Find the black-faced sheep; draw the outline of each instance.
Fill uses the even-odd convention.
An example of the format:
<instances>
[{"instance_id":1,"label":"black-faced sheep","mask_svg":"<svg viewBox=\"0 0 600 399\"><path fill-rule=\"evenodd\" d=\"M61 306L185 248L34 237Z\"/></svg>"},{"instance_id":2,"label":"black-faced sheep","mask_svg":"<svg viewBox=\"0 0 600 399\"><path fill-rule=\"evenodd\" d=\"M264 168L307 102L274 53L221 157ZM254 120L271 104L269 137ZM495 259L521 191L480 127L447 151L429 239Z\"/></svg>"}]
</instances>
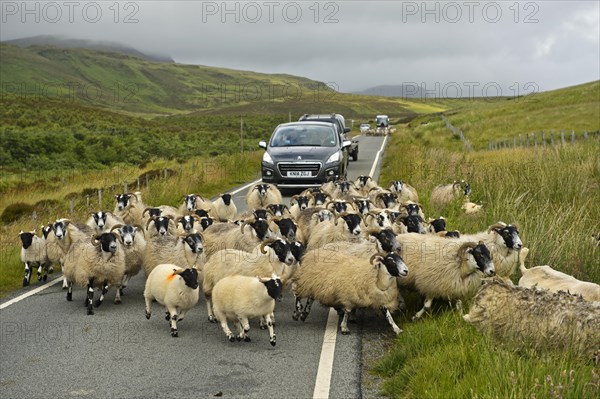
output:
<instances>
[{"instance_id":1,"label":"black-faced sheep","mask_svg":"<svg viewBox=\"0 0 600 399\"><path fill-rule=\"evenodd\" d=\"M220 194L218 198L214 201L212 203L213 212L215 219L221 222L225 222L230 221L235 219L237 212L237 208L232 198L231 194L225 193L227 194Z\"/></svg>"},{"instance_id":2,"label":"black-faced sheep","mask_svg":"<svg viewBox=\"0 0 600 399\"><path fill-rule=\"evenodd\" d=\"M266 207L271 204L279 204L283 203L281 192L274 185L266 183L257 184L250 189L246 197L246 202L249 209L261 209Z\"/></svg>"},{"instance_id":3,"label":"black-faced sheep","mask_svg":"<svg viewBox=\"0 0 600 399\"><path fill-rule=\"evenodd\" d=\"M94 230L97 235L105 231L109 231L115 225L124 223L122 219L115 217L112 213L108 212L99 211L90 213L90 216L86 222L86 224Z\"/></svg>"},{"instance_id":4,"label":"black-faced sheep","mask_svg":"<svg viewBox=\"0 0 600 399\"><path fill-rule=\"evenodd\" d=\"M113 215L120 219L127 224L143 224L143 213L146 207L142 201L140 192L134 193L116 194L116 203Z\"/></svg>"},{"instance_id":5,"label":"black-faced sheep","mask_svg":"<svg viewBox=\"0 0 600 399\"><path fill-rule=\"evenodd\" d=\"M203 233L205 245L205 252L208 259L217 251L228 248L233 249L237 249L249 252L251 251L264 240L276 238L275 233L271 230L267 221L263 219L255 219L251 218L242 222L241 226L234 223L222 223L214 224L207 228Z\"/></svg>"},{"instance_id":6,"label":"black-faced sheep","mask_svg":"<svg viewBox=\"0 0 600 399\"><path fill-rule=\"evenodd\" d=\"M410 201L415 202L419 202L418 194L415 188L409 184L400 180L394 180L390 182L389 191L393 193L397 194L399 202L405 202Z\"/></svg>"},{"instance_id":7,"label":"black-faced sheep","mask_svg":"<svg viewBox=\"0 0 600 399\"><path fill-rule=\"evenodd\" d=\"M195 267L200 270L207 259L204 255L203 237L198 233L194 233L182 236L168 236L170 235L150 237L147 242L144 254L144 270L147 277L154 268L160 264L175 264L184 267Z\"/></svg>"},{"instance_id":8,"label":"black-faced sheep","mask_svg":"<svg viewBox=\"0 0 600 399\"><path fill-rule=\"evenodd\" d=\"M23 287L29 286L32 271L32 267L37 266L37 275L38 281L47 281L47 277L52 263L50 261L47 254L46 243L46 239L42 237L37 236L35 230L28 232L20 231L19 236L22 243L21 254L20 252L21 260L24 264L24 278L22 283Z\"/></svg>"},{"instance_id":9,"label":"black-faced sheep","mask_svg":"<svg viewBox=\"0 0 600 399\"><path fill-rule=\"evenodd\" d=\"M311 250L313 249L320 248L328 244L339 241L353 241L360 240L360 236L362 231L361 226L363 220L361 216L357 214L342 214L339 216L336 215L334 221L327 221L320 223L318 228L310 234L307 244L307 249Z\"/></svg>"},{"instance_id":10,"label":"black-faced sheep","mask_svg":"<svg viewBox=\"0 0 600 399\"><path fill-rule=\"evenodd\" d=\"M122 240L125 257L125 272L120 286L121 294L123 294L123 290L126 288L131 277L137 275L143 266L146 246L146 242L143 228L138 225L121 225L123 226L116 225Z\"/></svg>"},{"instance_id":11,"label":"black-faced sheep","mask_svg":"<svg viewBox=\"0 0 600 399\"><path fill-rule=\"evenodd\" d=\"M457 199L461 198L465 198L469 196L471 192L470 184L462 180L460 181L455 181L451 184L445 184L436 186L432 191L430 202L431 206L437 209L442 209Z\"/></svg>"}]
</instances>

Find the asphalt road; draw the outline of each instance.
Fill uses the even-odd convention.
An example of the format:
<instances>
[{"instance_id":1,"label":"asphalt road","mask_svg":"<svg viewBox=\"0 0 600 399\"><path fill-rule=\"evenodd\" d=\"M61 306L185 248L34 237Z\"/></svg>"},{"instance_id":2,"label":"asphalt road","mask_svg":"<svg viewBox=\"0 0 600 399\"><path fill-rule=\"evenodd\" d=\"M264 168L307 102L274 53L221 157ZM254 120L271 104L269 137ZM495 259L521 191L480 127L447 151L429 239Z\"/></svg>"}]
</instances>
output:
<instances>
[{"instance_id":1,"label":"asphalt road","mask_svg":"<svg viewBox=\"0 0 600 399\"><path fill-rule=\"evenodd\" d=\"M286 292L283 301L276 306L277 347L271 347L267 331L259 330L257 321L251 321L251 342L228 343L219 325L209 323L202 294L199 303L178 326L180 338L172 338L161 306L155 303L151 320L145 319L143 293L144 277L142 272L131 280L120 306L112 304L114 291L110 291L104 304L91 316L87 316L83 305L85 289L74 289L72 303L67 301L59 283L6 307L7 301L39 287L39 283L2 300L0 314L0 398L172 398L209 397L312 398L322 349L329 310L316 304L305 323L293 321L291 317L294 306L292 293ZM359 312L358 325L350 325L353 334L346 336L330 332L326 338L329 343L335 335L335 348L329 398L361 398L361 335L382 331L392 336L392 329L370 312ZM360 140L359 161L349 163L349 179L375 171L374 177L379 176L379 166L373 167L375 156L384 138L362 136ZM241 212L246 190L242 190L233 197Z\"/></svg>"}]
</instances>

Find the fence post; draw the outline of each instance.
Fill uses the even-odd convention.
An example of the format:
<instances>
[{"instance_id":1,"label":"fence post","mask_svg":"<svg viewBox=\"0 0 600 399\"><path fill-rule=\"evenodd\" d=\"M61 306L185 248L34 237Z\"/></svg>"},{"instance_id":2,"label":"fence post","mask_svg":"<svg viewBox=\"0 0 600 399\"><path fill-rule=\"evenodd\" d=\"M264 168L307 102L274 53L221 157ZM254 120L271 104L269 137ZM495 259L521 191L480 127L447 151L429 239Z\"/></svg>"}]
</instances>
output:
<instances>
[{"instance_id":1,"label":"fence post","mask_svg":"<svg viewBox=\"0 0 600 399\"><path fill-rule=\"evenodd\" d=\"M519 147L522 147L523 143L522 136L523 135L519 134Z\"/></svg>"},{"instance_id":2,"label":"fence post","mask_svg":"<svg viewBox=\"0 0 600 399\"><path fill-rule=\"evenodd\" d=\"M526 136L526 147L529 147L529 133L527 133Z\"/></svg>"},{"instance_id":3,"label":"fence post","mask_svg":"<svg viewBox=\"0 0 600 399\"><path fill-rule=\"evenodd\" d=\"M101 209L102 203L102 189L99 189L98 192L98 203Z\"/></svg>"},{"instance_id":4,"label":"fence post","mask_svg":"<svg viewBox=\"0 0 600 399\"><path fill-rule=\"evenodd\" d=\"M147 173L145 176L146 183L146 187L148 190L149 186L149 177Z\"/></svg>"},{"instance_id":5,"label":"fence post","mask_svg":"<svg viewBox=\"0 0 600 399\"><path fill-rule=\"evenodd\" d=\"M166 167L164 170L164 179L167 179L167 172L168 174Z\"/></svg>"},{"instance_id":6,"label":"fence post","mask_svg":"<svg viewBox=\"0 0 600 399\"><path fill-rule=\"evenodd\" d=\"M546 140L545 136L545 132L543 130L542 133L542 146L545 146L546 142L544 141Z\"/></svg>"},{"instance_id":7,"label":"fence post","mask_svg":"<svg viewBox=\"0 0 600 399\"><path fill-rule=\"evenodd\" d=\"M90 195L88 195L90 194L86 195L86 208L89 209L90 205Z\"/></svg>"},{"instance_id":8,"label":"fence post","mask_svg":"<svg viewBox=\"0 0 600 399\"><path fill-rule=\"evenodd\" d=\"M140 188L140 180L138 176L137 181L137 189L139 192Z\"/></svg>"},{"instance_id":9,"label":"fence post","mask_svg":"<svg viewBox=\"0 0 600 399\"><path fill-rule=\"evenodd\" d=\"M584 131L584 135L583 136L585 141L589 140L588 139L588 132L586 131Z\"/></svg>"},{"instance_id":10,"label":"fence post","mask_svg":"<svg viewBox=\"0 0 600 399\"><path fill-rule=\"evenodd\" d=\"M550 141L551 139L551 145L554 145L554 132L551 132Z\"/></svg>"},{"instance_id":11,"label":"fence post","mask_svg":"<svg viewBox=\"0 0 600 399\"><path fill-rule=\"evenodd\" d=\"M571 137L571 142L574 143L575 141L575 135L574 130L572 130Z\"/></svg>"},{"instance_id":12,"label":"fence post","mask_svg":"<svg viewBox=\"0 0 600 399\"><path fill-rule=\"evenodd\" d=\"M32 219L34 222L34 224L37 219L37 212L34 210L32 213Z\"/></svg>"},{"instance_id":13,"label":"fence post","mask_svg":"<svg viewBox=\"0 0 600 399\"><path fill-rule=\"evenodd\" d=\"M564 132L562 129L560 133L561 139L561 144L565 144Z\"/></svg>"}]
</instances>

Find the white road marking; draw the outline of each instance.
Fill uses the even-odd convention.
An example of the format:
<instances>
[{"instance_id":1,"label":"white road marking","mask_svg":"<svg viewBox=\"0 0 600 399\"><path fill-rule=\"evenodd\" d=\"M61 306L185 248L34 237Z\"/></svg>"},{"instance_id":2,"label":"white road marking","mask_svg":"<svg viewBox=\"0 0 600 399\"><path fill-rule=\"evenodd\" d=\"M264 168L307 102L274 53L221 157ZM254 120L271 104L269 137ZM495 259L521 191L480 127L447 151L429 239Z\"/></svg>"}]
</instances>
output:
<instances>
[{"instance_id":1,"label":"white road marking","mask_svg":"<svg viewBox=\"0 0 600 399\"><path fill-rule=\"evenodd\" d=\"M338 313L332 308L330 308L328 316L319 363L313 396L313 399L325 399L329 398L329 394L332 374L333 370L333 365L337 334L337 329Z\"/></svg>"},{"instance_id":2,"label":"white road marking","mask_svg":"<svg viewBox=\"0 0 600 399\"><path fill-rule=\"evenodd\" d=\"M330 308L327 321L320 358L313 396L313 399L329 399L332 374L337 332L338 313L332 308ZM387 142L388 137L387 134L378 152L377 152L371 169L369 175L373 176L383 150Z\"/></svg>"},{"instance_id":3,"label":"white road marking","mask_svg":"<svg viewBox=\"0 0 600 399\"><path fill-rule=\"evenodd\" d=\"M59 277L49 282L44 285L27 292L27 293L21 295L0 305L0 310L5 308L24 299L28 297L36 294L64 280L60 277Z\"/></svg>"},{"instance_id":4,"label":"white road marking","mask_svg":"<svg viewBox=\"0 0 600 399\"><path fill-rule=\"evenodd\" d=\"M235 190L228 192L228 194L234 195L246 189L251 186L260 182L261 182L262 179L258 179L254 181Z\"/></svg>"}]
</instances>

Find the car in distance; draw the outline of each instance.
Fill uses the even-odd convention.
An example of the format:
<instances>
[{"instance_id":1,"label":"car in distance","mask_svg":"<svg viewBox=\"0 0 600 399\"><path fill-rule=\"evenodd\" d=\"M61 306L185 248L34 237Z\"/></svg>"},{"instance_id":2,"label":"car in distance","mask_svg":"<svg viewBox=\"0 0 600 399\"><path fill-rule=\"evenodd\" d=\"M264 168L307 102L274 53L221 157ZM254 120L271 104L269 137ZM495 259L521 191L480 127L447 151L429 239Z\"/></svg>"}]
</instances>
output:
<instances>
[{"instance_id":1,"label":"car in distance","mask_svg":"<svg viewBox=\"0 0 600 399\"><path fill-rule=\"evenodd\" d=\"M345 127L345 118L340 114L333 113L329 114L305 114L300 117L299 121L314 121L329 122L335 125L339 135L340 135L342 141L349 140L346 135L352 129ZM357 139L351 140L351 145L347 148L348 157L355 161L358 159L359 143Z\"/></svg>"},{"instance_id":2,"label":"car in distance","mask_svg":"<svg viewBox=\"0 0 600 399\"><path fill-rule=\"evenodd\" d=\"M260 141L258 146L265 149L261 165L263 183L271 183L282 188L315 187L338 176L345 178L347 173L346 149L352 144L349 140L342 140L335 127L329 122L291 122L278 125L275 129L269 141Z\"/></svg>"},{"instance_id":3,"label":"car in distance","mask_svg":"<svg viewBox=\"0 0 600 399\"><path fill-rule=\"evenodd\" d=\"M364 123L360 125L360 132L363 133L363 134L368 132L371 128L370 124L368 123Z\"/></svg>"}]
</instances>

